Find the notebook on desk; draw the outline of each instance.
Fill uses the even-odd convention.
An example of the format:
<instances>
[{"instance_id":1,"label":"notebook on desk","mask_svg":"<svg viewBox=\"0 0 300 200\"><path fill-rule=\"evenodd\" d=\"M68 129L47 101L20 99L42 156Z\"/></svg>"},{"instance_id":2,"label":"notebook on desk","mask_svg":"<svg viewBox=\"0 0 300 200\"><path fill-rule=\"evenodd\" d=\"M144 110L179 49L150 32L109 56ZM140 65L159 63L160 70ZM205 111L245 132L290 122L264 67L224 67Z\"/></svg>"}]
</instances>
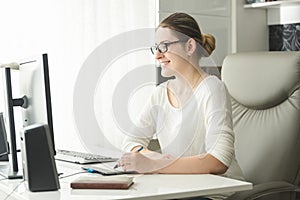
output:
<instances>
[{"instance_id":1,"label":"notebook on desk","mask_svg":"<svg viewBox=\"0 0 300 200\"><path fill-rule=\"evenodd\" d=\"M118 176L106 177L94 177L86 176L84 177L80 177L72 181L70 186L74 189L128 189L133 183L133 177Z\"/></svg>"},{"instance_id":2,"label":"notebook on desk","mask_svg":"<svg viewBox=\"0 0 300 200\"><path fill-rule=\"evenodd\" d=\"M86 153L74 151L65 150L57 149L56 152L55 159L57 160L69 162L79 164L91 164L95 163L112 162L116 161L119 159L113 157L96 154Z\"/></svg>"}]
</instances>

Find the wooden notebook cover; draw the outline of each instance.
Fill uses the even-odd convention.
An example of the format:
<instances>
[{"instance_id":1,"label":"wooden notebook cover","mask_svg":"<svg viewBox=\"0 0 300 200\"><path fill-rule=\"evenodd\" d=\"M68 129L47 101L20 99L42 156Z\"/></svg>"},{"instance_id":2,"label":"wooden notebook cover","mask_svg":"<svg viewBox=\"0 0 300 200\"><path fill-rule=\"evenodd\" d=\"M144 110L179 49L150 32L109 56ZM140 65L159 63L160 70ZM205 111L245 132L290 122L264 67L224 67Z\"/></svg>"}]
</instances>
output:
<instances>
[{"instance_id":1,"label":"wooden notebook cover","mask_svg":"<svg viewBox=\"0 0 300 200\"><path fill-rule=\"evenodd\" d=\"M108 177L104 176L94 177L90 177L86 176L88 177L80 177L76 179L71 182L71 188L76 189L128 189L133 183L133 177L115 176L110 176Z\"/></svg>"}]
</instances>

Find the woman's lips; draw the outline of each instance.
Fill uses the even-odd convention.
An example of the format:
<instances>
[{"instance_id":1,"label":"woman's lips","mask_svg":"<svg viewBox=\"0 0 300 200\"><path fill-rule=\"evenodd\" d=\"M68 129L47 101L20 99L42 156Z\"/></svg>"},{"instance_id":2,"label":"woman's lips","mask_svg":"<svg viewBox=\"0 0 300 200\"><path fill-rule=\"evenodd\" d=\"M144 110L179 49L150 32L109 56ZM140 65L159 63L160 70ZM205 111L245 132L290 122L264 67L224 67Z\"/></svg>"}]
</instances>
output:
<instances>
[{"instance_id":1,"label":"woman's lips","mask_svg":"<svg viewBox=\"0 0 300 200\"><path fill-rule=\"evenodd\" d=\"M165 66L166 65L171 62L169 61L161 61L160 63Z\"/></svg>"}]
</instances>

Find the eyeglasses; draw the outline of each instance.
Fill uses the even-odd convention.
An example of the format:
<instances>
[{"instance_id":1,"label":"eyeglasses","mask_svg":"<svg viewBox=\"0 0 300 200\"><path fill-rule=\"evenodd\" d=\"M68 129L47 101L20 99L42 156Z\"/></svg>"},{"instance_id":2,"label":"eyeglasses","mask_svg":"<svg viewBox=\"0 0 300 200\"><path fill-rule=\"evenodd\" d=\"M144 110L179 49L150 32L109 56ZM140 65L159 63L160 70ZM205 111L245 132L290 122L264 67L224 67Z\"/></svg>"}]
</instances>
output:
<instances>
[{"instance_id":1,"label":"eyeglasses","mask_svg":"<svg viewBox=\"0 0 300 200\"><path fill-rule=\"evenodd\" d=\"M161 43L157 45L153 46L150 47L150 49L153 55L155 55L155 54L158 50L160 53L164 53L168 51L168 47L169 45L181 42L184 42L180 40L176 41L170 42Z\"/></svg>"}]
</instances>

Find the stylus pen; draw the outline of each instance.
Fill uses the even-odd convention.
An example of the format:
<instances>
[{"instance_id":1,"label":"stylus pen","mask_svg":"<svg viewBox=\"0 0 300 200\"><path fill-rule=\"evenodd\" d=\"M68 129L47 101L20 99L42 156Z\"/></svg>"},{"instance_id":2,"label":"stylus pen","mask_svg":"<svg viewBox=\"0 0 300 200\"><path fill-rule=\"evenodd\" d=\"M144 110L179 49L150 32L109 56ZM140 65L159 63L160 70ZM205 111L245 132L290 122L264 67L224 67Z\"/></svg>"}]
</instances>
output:
<instances>
[{"instance_id":1,"label":"stylus pen","mask_svg":"<svg viewBox=\"0 0 300 200\"><path fill-rule=\"evenodd\" d=\"M141 152L139 151L143 150L143 146L141 146L135 151L134 152L136 153ZM119 166L117 163L114 167L114 169L118 168Z\"/></svg>"}]
</instances>

